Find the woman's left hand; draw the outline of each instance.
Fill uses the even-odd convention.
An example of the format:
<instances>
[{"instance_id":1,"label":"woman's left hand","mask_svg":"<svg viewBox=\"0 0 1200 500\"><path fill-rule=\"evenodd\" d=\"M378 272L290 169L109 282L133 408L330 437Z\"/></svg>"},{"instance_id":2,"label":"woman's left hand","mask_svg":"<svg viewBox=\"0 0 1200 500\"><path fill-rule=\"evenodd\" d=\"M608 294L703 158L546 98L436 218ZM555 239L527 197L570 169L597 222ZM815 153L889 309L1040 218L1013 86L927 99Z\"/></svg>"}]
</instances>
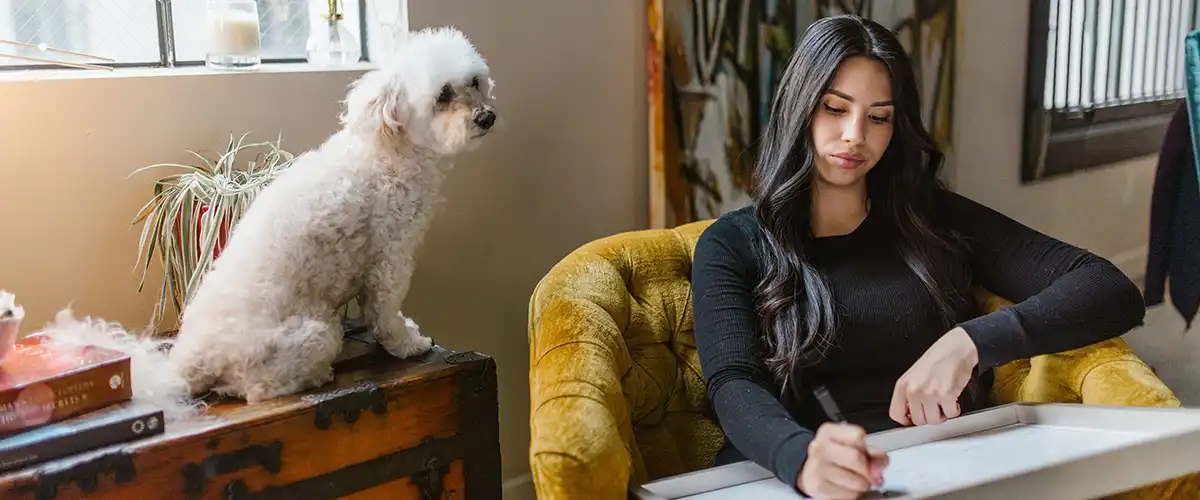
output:
<instances>
[{"instance_id":1,"label":"woman's left hand","mask_svg":"<svg viewBox=\"0 0 1200 500\"><path fill-rule=\"evenodd\" d=\"M978 362L978 352L974 343L962 327L957 327L940 337L898 380L894 390L889 414L892 419L903 425L921 425L943 423L946 419L958 417L960 410L957 400L970 379L973 371Z\"/></svg>"}]
</instances>

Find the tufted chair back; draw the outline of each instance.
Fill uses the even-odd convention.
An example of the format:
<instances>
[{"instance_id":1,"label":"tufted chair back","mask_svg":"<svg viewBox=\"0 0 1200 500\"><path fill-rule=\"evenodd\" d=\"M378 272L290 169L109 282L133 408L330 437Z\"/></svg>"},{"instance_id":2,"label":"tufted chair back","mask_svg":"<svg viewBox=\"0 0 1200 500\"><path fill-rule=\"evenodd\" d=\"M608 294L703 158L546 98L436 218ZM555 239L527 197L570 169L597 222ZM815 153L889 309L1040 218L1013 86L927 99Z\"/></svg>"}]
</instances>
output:
<instances>
[{"instance_id":1,"label":"tufted chair back","mask_svg":"<svg viewBox=\"0 0 1200 500\"><path fill-rule=\"evenodd\" d=\"M708 403L692 327L690 274L693 251L700 234L713 220L705 220L670 229L632 231L589 242L564 257L536 285L529 304L530 465L539 499L625 498L629 486L711 466L724 438ZM1104 404L1178 406L1179 402L1119 338L1074 352L1016 361L997 369L992 397L995 404L1017 401L1062 401ZM1003 299L980 292L986 311L1005 305Z\"/></svg>"},{"instance_id":2,"label":"tufted chair back","mask_svg":"<svg viewBox=\"0 0 1200 500\"><path fill-rule=\"evenodd\" d=\"M690 278L692 250L709 220L685 225L676 229L635 231L590 242L564 258L537 284L530 306L531 458L539 491L560 484L539 474L571 474L570 482L613 482L619 492L630 479L639 482L709 466L723 442L723 435L710 412L692 330ZM563 417L570 415L587 416L584 420Z\"/></svg>"}]
</instances>

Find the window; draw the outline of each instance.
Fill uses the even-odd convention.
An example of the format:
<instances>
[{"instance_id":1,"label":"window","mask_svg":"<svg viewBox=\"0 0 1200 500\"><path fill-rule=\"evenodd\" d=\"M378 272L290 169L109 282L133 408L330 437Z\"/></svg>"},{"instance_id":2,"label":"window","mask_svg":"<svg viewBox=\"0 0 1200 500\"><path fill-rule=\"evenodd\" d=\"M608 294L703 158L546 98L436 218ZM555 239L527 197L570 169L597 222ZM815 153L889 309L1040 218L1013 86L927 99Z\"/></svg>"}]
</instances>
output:
<instances>
[{"instance_id":1,"label":"window","mask_svg":"<svg viewBox=\"0 0 1200 500\"><path fill-rule=\"evenodd\" d=\"M0 0L0 38L32 45L44 44L50 47L111 58L118 67L201 65L205 56L204 39L205 0ZM306 46L310 26L320 21L320 14L327 11L328 0L257 0L260 21L263 63L304 62L307 56ZM341 0L347 25L361 43L362 56L365 61L368 54L363 18L360 14L366 11L367 0ZM0 69L59 67L14 59L0 58ZM5 53L37 58L47 58L42 51L33 48L14 46L0 46ZM55 59L85 63L96 61L70 55L54 54Z\"/></svg>"},{"instance_id":2,"label":"window","mask_svg":"<svg viewBox=\"0 0 1200 500\"><path fill-rule=\"evenodd\" d=\"M1197 26L1197 0L1034 0L1031 5L1029 54L1022 178L1026 183L1158 152L1172 112L1184 97L1183 38Z\"/></svg>"}]
</instances>

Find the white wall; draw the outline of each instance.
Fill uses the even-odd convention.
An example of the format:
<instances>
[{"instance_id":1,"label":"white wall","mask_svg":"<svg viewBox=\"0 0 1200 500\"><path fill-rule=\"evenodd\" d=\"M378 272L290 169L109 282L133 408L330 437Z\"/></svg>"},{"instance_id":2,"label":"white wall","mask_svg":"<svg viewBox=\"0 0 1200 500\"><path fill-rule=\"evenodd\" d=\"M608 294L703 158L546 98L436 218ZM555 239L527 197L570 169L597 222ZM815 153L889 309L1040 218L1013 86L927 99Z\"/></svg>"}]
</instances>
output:
<instances>
[{"instance_id":1,"label":"white wall","mask_svg":"<svg viewBox=\"0 0 1200 500\"><path fill-rule=\"evenodd\" d=\"M1144 275L1149 226L1149 211L1157 154L1030 185L1020 184L1020 164L1024 82L1026 65L1026 35L1029 3L1023 2L967 1L958 3L960 23L955 105L954 164L951 181L956 190L1050 235L1088 249L1113 261L1136 280ZM1149 309L1145 326L1124 336L1142 358L1153 366L1185 404L1200 405L1200 329L1185 333L1180 315L1165 305Z\"/></svg>"},{"instance_id":2,"label":"white wall","mask_svg":"<svg viewBox=\"0 0 1200 500\"><path fill-rule=\"evenodd\" d=\"M560 2L553 0L514 0L499 2L441 0L410 5L411 25L456 24L474 38L494 69L501 123L488 144L461 161L445 187L447 200L422 249L406 311L439 343L454 349L477 350L494 356L499 365L503 478L514 479L506 498L528 498L527 467L528 424L526 310L532 287L557 260L585 241L646 225L646 118L644 74L644 6L637 2ZM102 77L40 82L0 81L0 207L4 222L0 253L0 287L16 292L26 307L30 325L40 325L58 309L71 303L77 311L135 326L146 325L156 295L157 279L138 295L134 268L139 230L128 223L151 194L152 175L125 179L131 170L150 163L187 160L185 148L220 148L229 133L255 132L253 137L268 138L282 131L285 145L297 152L314 146L336 128L335 115L345 86L358 72L276 73L216 76L122 78Z\"/></svg>"}]
</instances>

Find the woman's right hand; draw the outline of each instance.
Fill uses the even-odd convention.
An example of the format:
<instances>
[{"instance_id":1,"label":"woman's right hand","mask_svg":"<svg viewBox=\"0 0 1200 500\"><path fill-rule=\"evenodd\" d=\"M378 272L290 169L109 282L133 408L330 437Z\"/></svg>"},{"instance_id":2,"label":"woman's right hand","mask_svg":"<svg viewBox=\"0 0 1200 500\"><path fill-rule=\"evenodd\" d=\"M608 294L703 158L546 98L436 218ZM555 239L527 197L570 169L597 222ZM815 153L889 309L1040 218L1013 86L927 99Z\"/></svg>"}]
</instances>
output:
<instances>
[{"instance_id":1,"label":"woman's right hand","mask_svg":"<svg viewBox=\"0 0 1200 500\"><path fill-rule=\"evenodd\" d=\"M888 462L887 453L867 447L865 440L866 432L861 426L843 423L826 423L819 427L808 448L808 455L798 478L798 487L806 495L818 500L856 499L869 490L872 484L882 486L882 472Z\"/></svg>"}]
</instances>

